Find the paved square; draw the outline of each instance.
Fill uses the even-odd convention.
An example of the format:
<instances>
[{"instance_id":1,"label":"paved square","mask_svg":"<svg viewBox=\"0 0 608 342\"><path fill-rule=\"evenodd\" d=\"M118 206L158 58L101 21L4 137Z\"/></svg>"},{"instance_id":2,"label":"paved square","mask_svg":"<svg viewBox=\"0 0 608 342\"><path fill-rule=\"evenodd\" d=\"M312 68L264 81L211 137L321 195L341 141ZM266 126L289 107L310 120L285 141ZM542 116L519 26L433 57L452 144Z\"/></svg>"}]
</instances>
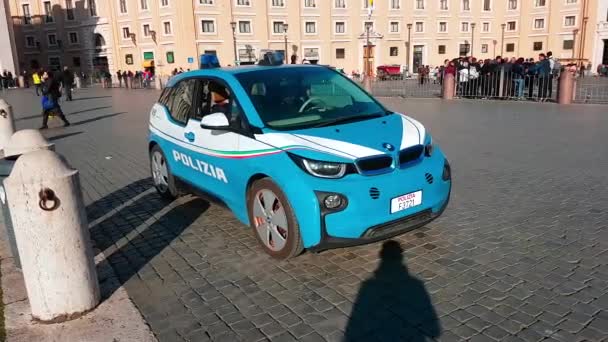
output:
<instances>
[{"instance_id":1,"label":"paved square","mask_svg":"<svg viewBox=\"0 0 608 342\"><path fill-rule=\"evenodd\" d=\"M119 280L100 274L105 297L122 283L160 341L424 341L428 340L515 341L608 341L608 111L606 106L563 106L530 103L384 99L390 108L408 112L428 127L451 161L455 180L451 203L443 216L426 227L400 236L391 242L303 255L288 262L278 262L261 253L250 230L238 223L229 210L189 196L167 205L150 187L146 139L148 109L158 95L157 91L86 89L75 93L76 102L63 104L73 127L50 129L44 133L81 174L94 243L114 269ZM15 108L18 128L36 128L40 123L38 100L31 92L13 91L2 94Z\"/></svg>"}]
</instances>

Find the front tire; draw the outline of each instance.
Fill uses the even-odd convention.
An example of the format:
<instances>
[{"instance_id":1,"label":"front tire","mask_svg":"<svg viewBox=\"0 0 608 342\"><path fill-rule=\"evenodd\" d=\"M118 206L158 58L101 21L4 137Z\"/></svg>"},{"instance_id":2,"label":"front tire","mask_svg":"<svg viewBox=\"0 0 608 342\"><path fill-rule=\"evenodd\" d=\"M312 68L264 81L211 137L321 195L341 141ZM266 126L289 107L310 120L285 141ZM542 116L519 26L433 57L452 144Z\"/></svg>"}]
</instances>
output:
<instances>
[{"instance_id":1,"label":"front tire","mask_svg":"<svg viewBox=\"0 0 608 342\"><path fill-rule=\"evenodd\" d=\"M273 181L268 178L264 178L253 183L247 194L247 204L249 215L250 224L254 235L259 243L267 254L277 259L287 259L292 258L300 254L304 250L298 223L291 206L284 193Z\"/></svg>"},{"instance_id":2,"label":"front tire","mask_svg":"<svg viewBox=\"0 0 608 342\"><path fill-rule=\"evenodd\" d=\"M154 145L150 151L150 167L154 185L158 193L164 198L168 200L172 200L180 196L181 194L177 186L176 178L172 174L166 158L162 150L158 145Z\"/></svg>"}]
</instances>

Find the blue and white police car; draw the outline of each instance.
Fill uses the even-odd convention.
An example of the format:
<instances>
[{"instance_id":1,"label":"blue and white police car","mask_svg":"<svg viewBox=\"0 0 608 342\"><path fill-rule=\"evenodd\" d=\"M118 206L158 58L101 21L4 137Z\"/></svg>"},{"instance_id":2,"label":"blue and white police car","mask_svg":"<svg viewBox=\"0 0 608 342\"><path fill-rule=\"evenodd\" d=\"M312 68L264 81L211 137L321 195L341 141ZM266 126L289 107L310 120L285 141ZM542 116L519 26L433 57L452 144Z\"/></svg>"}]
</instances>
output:
<instances>
[{"instance_id":1,"label":"blue and white police car","mask_svg":"<svg viewBox=\"0 0 608 342\"><path fill-rule=\"evenodd\" d=\"M177 75L170 81L151 111L149 126L149 147L151 167L155 187L162 196L172 199L186 192L207 195L224 203L243 224L248 225L264 250L273 257L283 259L296 256L305 249L318 250L366 243L388 238L423 225L438 217L448 204L451 188L451 170L448 161L423 125L410 117L390 111L344 75L327 67L311 65L277 65L271 60L269 64L226 68L206 68Z\"/></svg>"}]
</instances>

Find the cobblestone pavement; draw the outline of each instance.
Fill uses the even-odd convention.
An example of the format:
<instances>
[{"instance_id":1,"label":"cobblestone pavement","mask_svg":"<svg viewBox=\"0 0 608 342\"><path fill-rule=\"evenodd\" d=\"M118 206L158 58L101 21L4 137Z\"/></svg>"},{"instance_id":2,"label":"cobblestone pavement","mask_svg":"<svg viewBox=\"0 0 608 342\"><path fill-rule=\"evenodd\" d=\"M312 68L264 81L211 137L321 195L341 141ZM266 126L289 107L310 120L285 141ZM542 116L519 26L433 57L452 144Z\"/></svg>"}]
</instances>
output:
<instances>
[{"instance_id":1,"label":"cobblestone pavement","mask_svg":"<svg viewBox=\"0 0 608 342\"><path fill-rule=\"evenodd\" d=\"M275 262L260 251L250 231L237 222L228 210L188 196L168 205L151 190L146 149L147 112L157 92L87 89L74 94L78 101L64 105L74 126L44 132L81 174L93 238L119 276L118 282L101 274L105 296L116 290L116 283L123 284L160 341L343 341L391 341L460 340L483 341L607 341L608 331L608 118L605 106L563 106L527 103L386 99L390 108L407 111L426 125L452 161L454 181L452 201L442 217L427 226L387 242L314 254L308 253L288 262ZM19 128L39 126L38 100L29 93L11 91L6 98L15 106Z\"/></svg>"}]
</instances>

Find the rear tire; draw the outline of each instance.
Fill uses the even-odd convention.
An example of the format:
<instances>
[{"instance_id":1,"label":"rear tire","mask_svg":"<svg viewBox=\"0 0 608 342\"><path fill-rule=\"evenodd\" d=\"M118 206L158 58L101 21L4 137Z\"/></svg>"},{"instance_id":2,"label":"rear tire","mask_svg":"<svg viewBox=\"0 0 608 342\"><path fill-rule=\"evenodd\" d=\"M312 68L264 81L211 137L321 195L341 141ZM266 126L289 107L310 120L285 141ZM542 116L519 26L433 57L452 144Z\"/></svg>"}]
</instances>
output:
<instances>
[{"instance_id":1,"label":"rear tire","mask_svg":"<svg viewBox=\"0 0 608 342\"><path fill-rule=\"evenodd\" d=\"M293 210L287 198L278 185L268 178L264 178L254 182L248 191L247 196L247 205L252 232L266 253L274 258L283 260L292 258L300 254L304 249L301 237L299 226Z\"/></svg>"},{"instance_id":2,"label":"rear tire","mask_svg":"<svg viewBox=\"0 0 608 342\"><path fill-rule=\"evenodd\" d=\"M172 175L171 170L164 153L158 145L154 145L150 150L150 167L154 185L158 193L164 198L168 200L172 200L182 195L178 187L176 178Z\"/></svg>"}]
</instances>

